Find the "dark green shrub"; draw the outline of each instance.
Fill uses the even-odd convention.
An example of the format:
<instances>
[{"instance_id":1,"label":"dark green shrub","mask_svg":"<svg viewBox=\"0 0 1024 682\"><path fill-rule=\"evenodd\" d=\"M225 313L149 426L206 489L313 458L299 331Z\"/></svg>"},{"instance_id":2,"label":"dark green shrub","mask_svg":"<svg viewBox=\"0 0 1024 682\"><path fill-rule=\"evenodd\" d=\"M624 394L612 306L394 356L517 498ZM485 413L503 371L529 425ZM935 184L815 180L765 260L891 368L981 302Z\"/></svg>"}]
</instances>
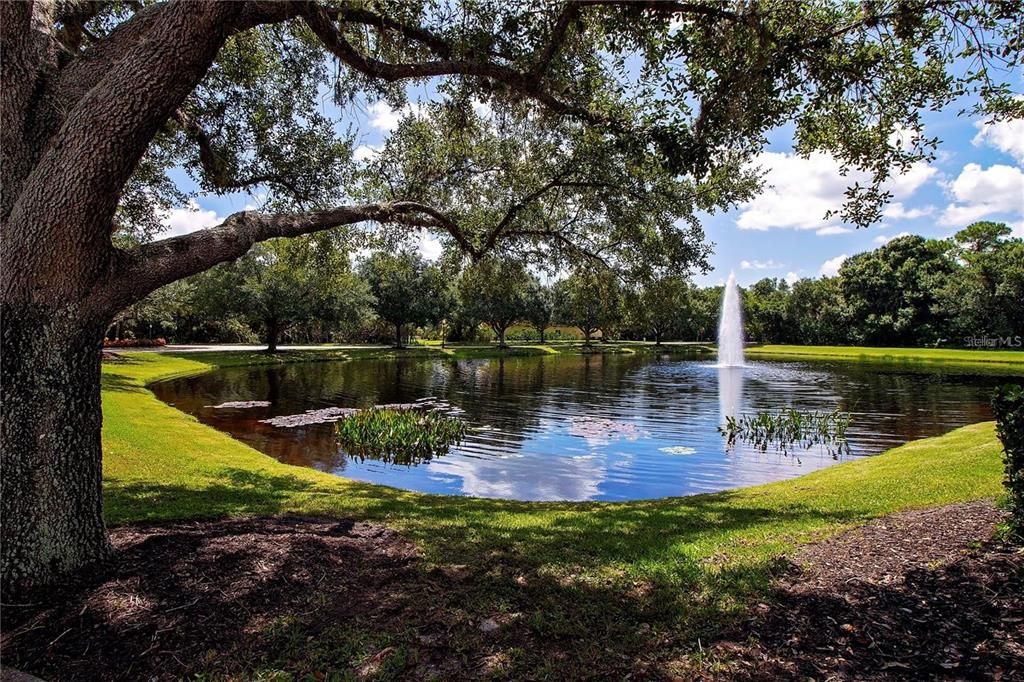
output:
<instances>
[{"instance_id":1,"label":"dark green shrub","mask_svg":"<svg viewBox=\"0 0 1024 682\"><path fill-rule=\"evenodd\" d=\"M1010 498L1011 527L1019 535L1024 535L1024 387L1017 385L1005 385L996 390L993 400L993 408L997 423L997 432L1004 448L1005 482Z\"/></svg>"}]
</instances>

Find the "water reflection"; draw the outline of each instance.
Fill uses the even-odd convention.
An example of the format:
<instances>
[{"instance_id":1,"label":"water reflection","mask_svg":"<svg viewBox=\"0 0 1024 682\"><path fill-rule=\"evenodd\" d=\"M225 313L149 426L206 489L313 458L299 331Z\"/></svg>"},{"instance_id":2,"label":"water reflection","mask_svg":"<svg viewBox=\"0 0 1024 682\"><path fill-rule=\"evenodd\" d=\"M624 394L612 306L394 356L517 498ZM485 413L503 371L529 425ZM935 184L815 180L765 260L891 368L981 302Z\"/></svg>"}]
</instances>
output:
<instances>
[{"instance_id":1,"label":"water reflection","mask_svg":"<svg viewBox=\"0 0 1024 682\"><path fill-rule=\"evenodd\" d=\"M718 367L719 423L725 423L727 417L735 418L739 413L743 395L744 367Z\"/></svg>"},{"instance_id":2,"label":"water reflection","mask_svg":"<svg viewBox=\"0 0 1024 682\"><path fill-rule=\"evenodd\" d=\"M389 360L288 365L270 368L237 368L155 385L152 389L164 400L280 460L364 480L420 491L518 499L637 499L712 491L790 477L834 463L823 447L789 456L739 444L730 452L717 429L727 415L785 408L825 412L837 409L854 413L848 435L851 457L870 455L907 440L938 434L962 424L989 419L988 396L1000 378L934 370L843 363L755 362L744 368L715 368L711 362L630 356L588 355L465 361L435 360ZM431 396L461 409L471 429L462 443L443 456L411 467L351 458L338 445L331 423L285 429L259 423L263 419L329 407L366 407L377 404L410 402ZM267 400L269 404L244 408L213 408L228 402Z\"/></svg>"}]
</instances>

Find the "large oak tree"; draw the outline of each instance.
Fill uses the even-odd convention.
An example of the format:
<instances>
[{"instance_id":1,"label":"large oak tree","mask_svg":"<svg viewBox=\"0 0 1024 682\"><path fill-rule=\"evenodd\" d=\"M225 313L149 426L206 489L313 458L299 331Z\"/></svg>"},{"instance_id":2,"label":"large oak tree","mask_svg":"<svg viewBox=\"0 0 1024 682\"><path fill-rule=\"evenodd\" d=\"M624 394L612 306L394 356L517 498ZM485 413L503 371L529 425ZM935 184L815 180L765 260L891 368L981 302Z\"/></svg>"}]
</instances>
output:
<instances>
[{"instance_id":1,"label":"large oak tree","mask_svg":"<svg viewBox=\"0 0 1024 682\"><path fill-rule=\"evenodd\" d=\"M764 146L767 131L793 121L798 151L824 150L873 173L875 184L852 189L846 214L854 223L876 219L888 174L928 155L930 141L918 135L910 149L890 142L893 131L920 129L918 110L946 105L967 88L979 90L988 114L1019 115L1021 106L992 77L997 64L1015 64L1021 48L1019 4L1013 0L729 1L685 2L432 2L428 0L145 2L39 0L0 3L0 139L2 162L0 303L2 307L2 582L5 587L43 584L110 555L102 514L98 341L115 313L163 285L241 256L258 242L359 223L388 224L445 231L460 245L470 243L429 204L399 196L353 202L351 142L317 106L326 92L342 104L380 98L400 107L408 83L429 80L438 97L456 102L479 100L524 122L548 119L578 126L564 144L588 139L578 130L589 129L616 148L625 171L657 163L697 188L708 182L713 191L693 194L693 210L711 210L735 200L729 179ZM238 212L210 230L154 241L159 225L152 212L183 200L188 192L171 181L174 166L188 171L205 192L267 191L269 210Z\"/></svg>"}]
</instances>

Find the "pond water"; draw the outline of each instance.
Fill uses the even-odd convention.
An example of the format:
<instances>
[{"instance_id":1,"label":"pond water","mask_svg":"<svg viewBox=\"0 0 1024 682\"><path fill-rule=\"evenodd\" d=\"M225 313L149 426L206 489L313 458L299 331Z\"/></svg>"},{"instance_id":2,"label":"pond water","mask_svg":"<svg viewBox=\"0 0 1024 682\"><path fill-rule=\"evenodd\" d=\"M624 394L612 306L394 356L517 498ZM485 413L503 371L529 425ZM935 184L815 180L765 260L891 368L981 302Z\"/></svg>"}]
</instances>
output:
<instances>
[{"instance_id":1,"label":"pond water","mask_svg":"<svg viewBox=\"0 0 1024 682\"><path fill-rule=\"evenodd\" d=\"M718 369L712 361L636 355L585 355L470 360L420 359L367 360L224 369L199 376L157 383L151 387L159 398L281 461L314 468L354 479L419 491L524 500L618 500L652 498L715 491L789 478L851 458L869 456L910 440L944 433L960 425L992 419L988 399L1001 377L955 370L840 362L752 362L743 369ZM350 457L336 442L334 423L282 428L260 422L266 418L330 407L368 407L376 404L405 403L433 396L460 409L471 430L461 443L442 456L413 466ZM850 451L836 458L821 446L784 453L741 443L729 448L717 428L726 416L787 408L851 412L854 418L847 434ZM264 401L244 407L213 407L235 401Z\"/></svg>"}]
</instances>

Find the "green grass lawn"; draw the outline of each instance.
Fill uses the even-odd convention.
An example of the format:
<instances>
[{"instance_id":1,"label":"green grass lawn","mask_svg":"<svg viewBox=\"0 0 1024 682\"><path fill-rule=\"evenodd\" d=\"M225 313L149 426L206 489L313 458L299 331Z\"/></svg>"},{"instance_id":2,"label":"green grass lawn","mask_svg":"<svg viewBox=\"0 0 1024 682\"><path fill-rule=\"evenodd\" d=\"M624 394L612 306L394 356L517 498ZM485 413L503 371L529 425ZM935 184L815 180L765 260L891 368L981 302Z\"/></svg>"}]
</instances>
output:
<instances>
[{"instance_id":1,"label":"green grass lawn","mask_svg":"<svg viewBox=\"0 0 1024 682\"><path fill-rule=\"evenodd\" d=\"M295 512L384 521L420 545L427 567L452 564L503 568L503 575L530 575L547 587L529 592L529 604L502 581L482 583L467 610L481 615L504 609L531 610L538 636L576 636L593 639L596 656L605 645L630 655L630 633L641 620L673 633L675 641L693 642L707 636L766 586L781 557L798 545L888 512L998 496L1002 482L1000 448L991 423L977 424L896 448L879 456L834 466L793 480L714 494L630 503L532 503L427 495L351 481L309 469L284 465L158 401L144 385L157 379L203 372L222 365L363 357L380 351L308 351L274 358L255 353L188 354L130 353L123 362L103 366L105 512L110 523ZM535 670L551 662L531 661L524 669ZM421 348L403 353L439 353L439 349Z\"/></svg>"},{"instance_id":2,"label":"green grass lawn","mask_svg":"<svg viewBox=\"0 0 1024 682\"><path fill-rule=\"evenodd\" d=\"M759 358L784 357L910 363L941 363L954 366L1001 365L1000 370L1008 368L1015 372L1024 372L1024 352L1013 350L987 350L920 348L886 348L846 346L761 345L749 347L745 351L748 356Z\"/></svg>"}]
</instances>

